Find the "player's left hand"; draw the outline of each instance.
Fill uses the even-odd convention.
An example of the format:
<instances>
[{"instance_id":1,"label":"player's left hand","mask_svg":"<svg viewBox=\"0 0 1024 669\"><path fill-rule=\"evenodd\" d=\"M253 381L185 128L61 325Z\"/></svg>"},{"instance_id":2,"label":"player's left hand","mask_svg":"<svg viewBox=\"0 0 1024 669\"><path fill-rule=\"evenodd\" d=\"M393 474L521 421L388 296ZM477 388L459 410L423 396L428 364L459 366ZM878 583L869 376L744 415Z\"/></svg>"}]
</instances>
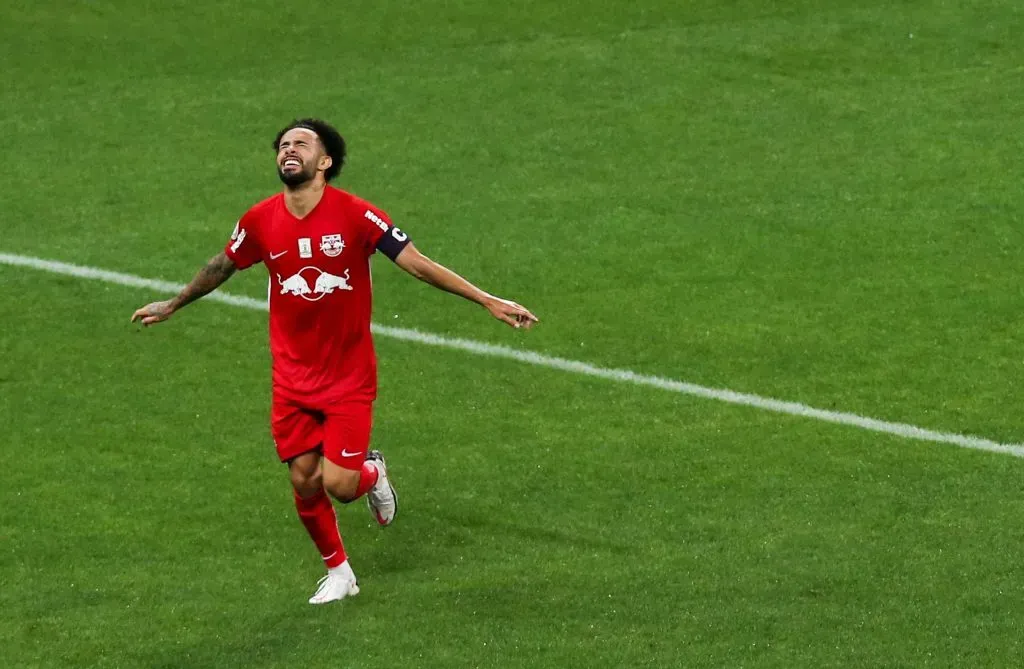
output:
<instances>
[{"instance_id":1,"label":"player's left hand","mask_svg":"<svg viewBox=\"0 0 1024 669\"><path fill-rule=\"evenodd\" d=\"M528 310L517 303L499 298L495 297L487 303L486 307L493 316L498 319L517 329L528 329L540 320Z\"/></svg>"}]
</instances>

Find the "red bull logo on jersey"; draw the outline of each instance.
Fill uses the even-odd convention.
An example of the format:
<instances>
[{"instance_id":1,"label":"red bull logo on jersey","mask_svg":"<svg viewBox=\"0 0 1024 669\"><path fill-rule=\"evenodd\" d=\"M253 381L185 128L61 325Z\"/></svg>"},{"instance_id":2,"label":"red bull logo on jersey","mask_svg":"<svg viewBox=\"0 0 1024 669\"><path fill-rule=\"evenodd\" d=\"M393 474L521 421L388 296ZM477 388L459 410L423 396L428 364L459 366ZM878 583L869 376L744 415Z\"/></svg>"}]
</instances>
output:
<instances>
[{"instance_id":1,"label":"red bull logo on jersey","mask_svg":"<svg viewBox=\"0 0 1024 669\"><path fill-rule=\"evenodd\" d=\"M341 254L345 247L344 240L340 234L336 234L332 235L323 235L320 246L320 250L329 257L336 257Z\"/></svg>"},{"instance_id":2,"label":"red bull logo on jersey","mask_svg":"<svg viewBox=\"0 0 1024 669\"><path fill-rule=\"evenodd\" d=\"M350 275L348 268L341 277L323 271L316 267L306 266L294 275L285 279L277 274L281 294L289 294L300 297L308 301L317 301L337 290L354 290L348 282Z\"/></svg>"}]
</instances>

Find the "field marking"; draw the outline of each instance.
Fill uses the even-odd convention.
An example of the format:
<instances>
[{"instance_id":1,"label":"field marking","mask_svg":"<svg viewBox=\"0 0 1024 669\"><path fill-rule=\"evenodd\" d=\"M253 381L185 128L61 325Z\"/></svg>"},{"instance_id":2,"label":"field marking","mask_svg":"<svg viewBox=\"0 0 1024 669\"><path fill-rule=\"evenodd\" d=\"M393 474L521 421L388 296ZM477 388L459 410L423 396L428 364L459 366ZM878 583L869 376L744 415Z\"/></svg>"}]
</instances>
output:
<instances>
[{"instance_id":1,"label":"field marking","mask_svg":"<svg viewBox=\"0 0 1024 669\"><path fill-rule=\"evenodd\" d=\"M629 370L598 367L590 364L461 338L451 338L415 330L374 324L372 328L374 335L469 352L478 355L515 360L519 362L581 375L654 388L784 414L813 419L916 440L956 445L960 447L1024 457L1024 444L1007 444L976 436L934 431L907 424L884 421L849 413L824 410L793 402L789 402L725 389L718 389L666 378L639 374ZM27 256L0 253L0 264L26 268L131 287L145 288L164 293L177 293L184 284L170 282ZM245 308L267 311L267 301L216 291L203 298Z\"/></svg>"}]
</instances>

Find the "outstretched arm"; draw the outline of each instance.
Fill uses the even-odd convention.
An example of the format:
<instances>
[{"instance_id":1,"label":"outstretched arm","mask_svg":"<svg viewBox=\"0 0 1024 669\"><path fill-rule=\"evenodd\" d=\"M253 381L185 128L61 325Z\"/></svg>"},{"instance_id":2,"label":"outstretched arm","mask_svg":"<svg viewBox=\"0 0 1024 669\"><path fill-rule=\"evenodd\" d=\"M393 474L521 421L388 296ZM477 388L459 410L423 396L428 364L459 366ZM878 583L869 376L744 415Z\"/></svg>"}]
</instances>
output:
<instances>
[{"instance_id":1,"label":"outstretched arm","mask_svg":"<svg viewBox=\"0 0 1024 669\"><path fill-rule=\"evenodd\" d=\"M493 296L481 290L465 279L419 252L412 243L408 243L394 260L398 266L417 278L440 289L460 296L483 306L496 318L516 328L529 328L539 320L529 311L517 303Z\"/></svg>"},{"instance_id":2,"label":"outstretched arm","mask_svg":"<svg viewBox=\"0 0 1024 669\"><path fill-rule=\"evenodd\" d=\"M192 280L176 297L163 301L151 303L135 311L131 319L132 323L138 320L145 326L166 320L177 310L211 292L227 280L236 270L235 263L222 251L210 260L195 276Z\"/></svg>"}]
</instances>

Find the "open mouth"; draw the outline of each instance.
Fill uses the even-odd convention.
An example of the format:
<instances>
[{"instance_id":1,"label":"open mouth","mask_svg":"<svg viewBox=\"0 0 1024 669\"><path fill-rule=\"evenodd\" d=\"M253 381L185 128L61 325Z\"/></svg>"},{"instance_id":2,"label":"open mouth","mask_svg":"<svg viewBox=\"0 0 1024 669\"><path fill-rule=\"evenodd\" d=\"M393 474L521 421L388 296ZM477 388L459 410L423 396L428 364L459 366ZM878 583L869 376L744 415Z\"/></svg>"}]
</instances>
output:
<instances>
[{"instance_id":1,"label":"open mouth","mask_svg":"<svg viewBox=\"0 0 1024 669\"><path fill-rule=\"evenodd\" d=\"M289 158L284 161L282 165L282 169L297 168L301 168L301 163L298 159L294 158Z\"/></svg>"}]
</instances>

